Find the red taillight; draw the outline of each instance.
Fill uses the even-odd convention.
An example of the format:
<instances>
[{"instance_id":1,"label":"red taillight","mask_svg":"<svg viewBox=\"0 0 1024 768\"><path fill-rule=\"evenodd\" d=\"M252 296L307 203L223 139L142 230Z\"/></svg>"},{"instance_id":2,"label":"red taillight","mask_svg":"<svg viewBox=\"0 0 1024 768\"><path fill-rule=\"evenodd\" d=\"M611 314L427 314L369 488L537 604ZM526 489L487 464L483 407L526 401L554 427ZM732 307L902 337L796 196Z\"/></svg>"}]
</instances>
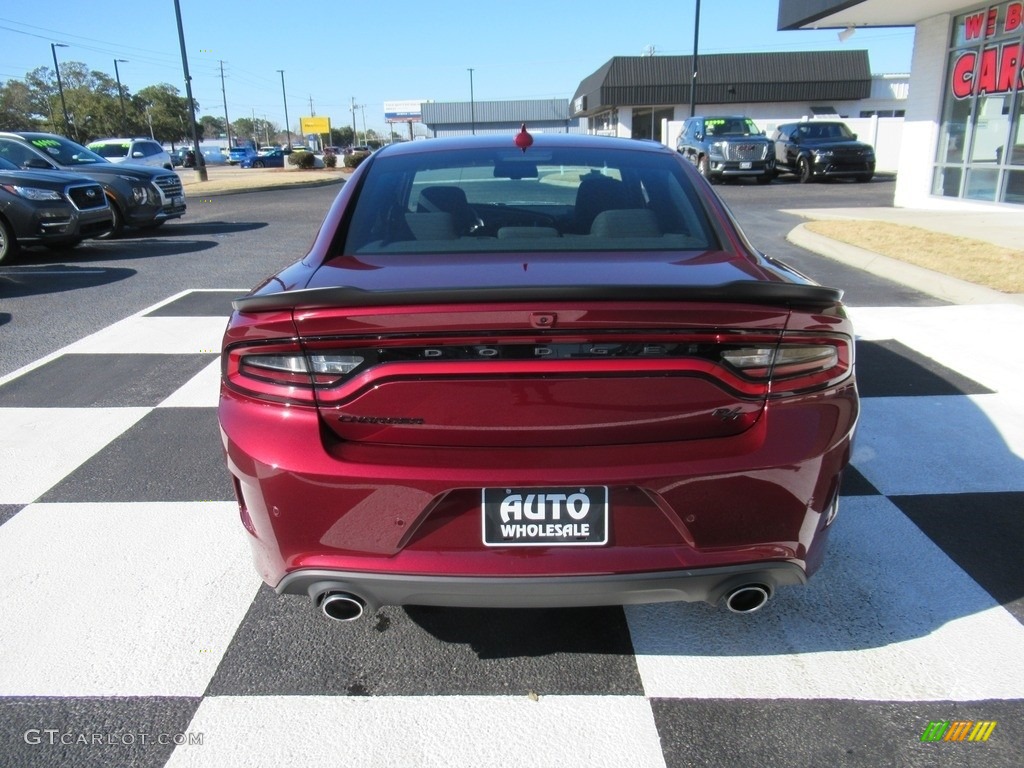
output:
<instances>
[{"instance_id":1,"label":"red taillight","mask_svg":"<svg viewBox=\"0 0 1024 768\"><path fill-rule=\"evenodd\" d=\"M256 346L240 345L227 350L223 374L227 386L236 391L255 397L281 402L304 405L315 405L314 388L333 386L362 364L363 358L354 355L304 354L297 342Z\"/></svg>"},{"instance_id":2,"label":"red taillight","mask_svg":"<svg viewBox=\"0 0 1024 768\"><path fill-rule=\"evenodd\" d=\"M723 361L746 377L756 380L770 381L770 397L778 397L826 388L842 381L853 372L853 348L849 339L843 336L823 337L787 333L777 346L759 345L722 351Z\"/></svg>"}]
</instances>

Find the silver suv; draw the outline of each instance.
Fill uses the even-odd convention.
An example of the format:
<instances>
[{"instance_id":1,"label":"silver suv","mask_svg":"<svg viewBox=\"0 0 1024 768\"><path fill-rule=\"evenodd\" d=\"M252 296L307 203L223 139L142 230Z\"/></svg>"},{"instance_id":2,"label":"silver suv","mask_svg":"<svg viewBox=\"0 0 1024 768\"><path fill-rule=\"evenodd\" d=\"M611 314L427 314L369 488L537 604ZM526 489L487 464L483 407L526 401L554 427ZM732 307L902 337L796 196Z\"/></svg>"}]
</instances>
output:
<instances>
[{"instance_id":1,"label":"silver suv","mask_svg":"<svg viewBox=\"0 0 1024 768\"><path fill-rule=\"evenodd\" d=\"M169 170L173 169L172 157L156 140L141 138L109 138L91 142L87 148L114 163L125 162L164 168Z\"/></svg>"},{"instance_id":2,"label":"silver suv","mask_svg":"<svg viewBox=\"0 0 1024 768\"><path fill-rule=\"evenodd\" d=\"M767 184L775 177L775 152L774 145L749 117L738 116L698 116L686 120L677 142L677 151L685 155L698 169L701 174L713 182L726 177L755 177L758 183Z\"/></svg>"}]
</instances>

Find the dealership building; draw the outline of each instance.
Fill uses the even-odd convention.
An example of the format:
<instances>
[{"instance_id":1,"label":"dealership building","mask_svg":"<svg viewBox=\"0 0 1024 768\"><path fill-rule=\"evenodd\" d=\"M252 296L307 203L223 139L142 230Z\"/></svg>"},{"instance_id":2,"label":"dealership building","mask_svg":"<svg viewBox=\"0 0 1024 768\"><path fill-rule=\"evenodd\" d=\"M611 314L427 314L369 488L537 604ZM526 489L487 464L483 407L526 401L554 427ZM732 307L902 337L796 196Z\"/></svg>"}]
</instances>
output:
<instances>
[{"instance_id":1,"label":"dealership building","mask_svg":"<svg viewBox=\"0 0 1024 768\"><path fill-rule=\"evenodd\" d=\"M914 26L915 38L895 193L896 206L920 208L988 207L1024 204L1024 0L1007 0L983 4L958 0L779 0L779 30L832 28L854 34L861 27Z\"/></svg>"}]
</instances>

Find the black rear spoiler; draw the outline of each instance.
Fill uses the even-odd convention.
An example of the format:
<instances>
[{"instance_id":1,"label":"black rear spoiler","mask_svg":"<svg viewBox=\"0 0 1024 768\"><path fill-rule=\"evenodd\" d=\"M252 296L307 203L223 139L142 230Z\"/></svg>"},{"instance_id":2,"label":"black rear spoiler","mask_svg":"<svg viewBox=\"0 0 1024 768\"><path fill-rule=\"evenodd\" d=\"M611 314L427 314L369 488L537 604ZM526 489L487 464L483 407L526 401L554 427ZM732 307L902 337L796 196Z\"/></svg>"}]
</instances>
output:
<instances>
[{"instance_id":1,"label":"black rear spoiler","mask_svg":"<svg viewBox=\"0 0 1024 768\"><path fill-rule=\"evenodd\" d=\"M294 290L270 294L241 297L232 301L233 308L240 312L257 312L285 310L347 307L400 306L427 304L509 303L539 301L601 302L608 301L698 301L808 307L828 307L841 301L844 291L817 285L779 282L737 281L713 286L577 285L557 286L462 287L427 289L372 290L342 286Z\"/></svg>"}]
</instances>

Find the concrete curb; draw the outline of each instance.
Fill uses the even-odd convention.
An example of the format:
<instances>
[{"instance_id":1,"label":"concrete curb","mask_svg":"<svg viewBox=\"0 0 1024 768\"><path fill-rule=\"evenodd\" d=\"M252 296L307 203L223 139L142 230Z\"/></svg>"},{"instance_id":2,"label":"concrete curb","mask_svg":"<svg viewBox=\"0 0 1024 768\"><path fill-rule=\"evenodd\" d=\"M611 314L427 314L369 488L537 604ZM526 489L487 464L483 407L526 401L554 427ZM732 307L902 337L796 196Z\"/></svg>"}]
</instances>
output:
<instances>
[{"instance_id":1,"label":"concrete curb","mask_svg":"<svg viewBox=\"0 0 1024 768\"><path fill-rule=\"evenodd\" d=\"M1024 305L1024 294L1010 294L997 291L904 262L855 246L839 242L812 232L802 223L788 233L787 240L797 246L856 268L900 283L940 299L958 304L1011 304Z\"/></svg>"},{"instance_id":2,"label":"concrete curb","mask_svg":"<svg viewBox=\"0 0 1024 768\"><path fill-rule=\"evenodd\" d=\"M210 182L193 182L183 186L187 197L209 197L275 190L312 188L337 184L339 186L348 180L344 178L331 178L288 183L256 183L250 186L237 186L227 187L218 185L216 181Z\"/></svg>"}]
</instances>

